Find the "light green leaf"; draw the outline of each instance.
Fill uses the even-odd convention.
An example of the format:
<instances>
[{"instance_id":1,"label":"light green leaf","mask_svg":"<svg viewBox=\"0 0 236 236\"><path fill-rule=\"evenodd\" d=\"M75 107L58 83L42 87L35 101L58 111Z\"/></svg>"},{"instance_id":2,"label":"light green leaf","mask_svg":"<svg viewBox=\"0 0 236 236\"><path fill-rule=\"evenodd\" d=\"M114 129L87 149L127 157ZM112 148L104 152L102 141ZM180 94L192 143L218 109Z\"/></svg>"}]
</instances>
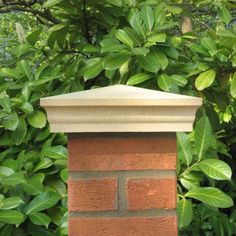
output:
<instances>
[{"instance_id":1,"label":"light green leaf","mask_svg":"<svg viewBox=\"0 0 236 236\"><path fill-rule=\"evenodd\" d=\"M115 37L123 43L128 46L132 48L133 48L134 45L132 40L127 33L127 32L121 29L120 29L115 33Z\"/></svg>"},{"instance_id":2,"label":"light green leaf","mask_svg":"<svg viewBox=\"0 0 236 236\"><path fill-rule=\"evenodd\" d=\"M187 164L188 167L191 164L193 156L191 146L190 140L187 134L182 132L178 132L177 135L177 142L178 154L178 158L183 161L183 163Z\"/></svg>"},{"instance_id":3,"label":"light green leaf","mask_svg":"<svg viewBox=\"0 0 236 236\"><path fill-rule=\"evenodd\" d=\"M204 203L214 207L221 208L227 208L233 206L233 202L231 198L220 190L216 188L210 187L198 187L192 189L184 195L186 196L184 197L188 197L196 199Z\"/></svg>"},{"instance_id":4,"label":"light green leaf","mask_svg":"<svg viewBox=\"0 0 236 236\"><path fill-rule=\"evenodd\" d=\"M24 203L24 201L19 197L8 197L10 198L6 198L2 200L2 204L1 209L6 210L12 209L15 208Z\"/></svg>"},{"instance_id":5,"label":"light green leaf","mask_svg":"<svg viewBox=\"0 0 236 236\"><path fill-rule=\"evenodd\" d=\"M37 111L33 111L35 112L29 116L28 117L28 121L31 126L35 128L41 128L45 127L46 123L47 119L46 121L46 117L45 115L42 111L36 110Z\"/></svg>"},{"instance_id":6,"label":"light green leaf","mask_svg":"<svg viewBox=\"0 0 236 236\"><path fill-rule=\"evenodd\" d=\"M232 77L232 79L230 85L230 93L233 98L236 98L236 71Z\"/></svg>"},{"instance_id":7,"label":"light green leaf","mask_svg":"<svg viewBox=\"0 0 236 236\"><path fill-rule=\"evenodd\" d=\"M192 221L193 217L193 213L192 204L191 200L188 200L184 198L180 200L179 200L177 204L177 208L178 222L179 228L182 228L188 226Z\"/></svg>"},{"instance_id":8,"label":"light green leaf","mask_svg":"<svg viewBox=\"0 0 236 236\"><path fill-rule=\"evenodd\" d=\"M161 42L165 42L166 40L166 34L164 33L160 33L153 35L148 38L148 42L153 43Z\"/></svg>"},{"instance_id":9,"label":"light green leaf","mask_svg":"<svg viewBox=\"0 0 236 236\"><path fill-rule=\"evenodd\" d=\"M170 91L171 85L172 87L172 82L170 76L166 74L161 74L157 79L158 86L163 90L166 91Z\"/></svg>"},{"instance_id":10,"label":"light green leaf","mask_svg":"<svg viewBox=\"0 0 236 236\"><path fill-rule=\"evenodd\" d=\"M100 42L101 48L101 53L108 52L119 52L126 49L127 47L127 46L120 44L118 40L114 39L105 39Z\"/></svg>"},{"instance_id":11,"label":"light green leaf","mask_svg":"<svg viewBox=\"0 0 236 236\"><path fill-rule=\"evenodd\" d=\"M129 19L130 24L134 30L138 35L143 37L144 38L146 37L144 32L144 28L142 18L140 12L134 10L131 15L130 20Z\"/></svg>"},{"instance_id":12,"label":"light green leaf","mask_svg":"<svg viewBox=\"0 0 236 236\"><path fill-rule=\"evenodd\" d=\"M45 158L37 164L34 170L34 172L39 171L37 170L45 169L53 165L52 159L51 161L49 158Z\"/></svg>"},{"instance_id":13,"label":"light green leaf","mask_svg":"<svg viewBox=\"0 0 236 236\"><path fill-rule=\"evenodd\" d=\"M188 83L188 81L185 77L178 75L171 75L171 79L173 83L174 83L178 86L183 87Z\"/></svg>"},{"instance_id":14,"label":"light green leaf","mask_svg":"<svg viewBox=\"0 0 236 236\"><path fill-rule=\"evenodd\" d=\"M155 55L159 63L162 70L165 70L168 65L168 60L166 56L163 52L159 51L155 52L156 55Z\"/></svg>"},{"instance_id":15,"label":"light green leaf","mask_svg":"<svg viewBox=\"0 0 236 236\"><path fill-rule=\"evenodd\" d=\"M23 214L17 211L13 210L0 210L0 222L2 222L8 224L19 224L23 222L24 218Z\"/></svg>"},{"instance_id":16,"label":"light green leaf","mask_svg":"<svg viewBox=\"0 0 236 236\"><path fill-rule=\"evenodd\" d=\"M0 95L0 105L6 112L11 113L11 107L12 105L10 100L8 96L2 95L4 96Z\"/></svg>"},{"instance_id":17,"label":"light green leaf","mask_svg":"<svg viewBox=\"0 0 236 236\"><path fill-rule=\"evenodd\" d=\"M12 78L19 79L20 76L19 75L18 71L16 69L6 68L2 68L0 71L0 76L6 76Z\"/></svg>"},{"instance_id":18,"label":"light green leaf","mask_svg":"<svg viewBox=\"0 0 236 236\"><path fill-rule=\"evenodd\" d=\"M148 32L152 32L151 31L154 25L154 14L152 8L149 6L146 5L142 7L141 12L142 18L145 25L148 31Z\"/></svg>"},{"instance_id":19,"label":"light green leaf","mask_svg":"<svg viewBox=\"0 0 236 236\"><path fill-rule=\"evenodd\" d=\"M54 6L62 1L63 0L46 0L48 1L44 2L43 7L48 8Z\"/></svg>"},{"instance_id":20,"label":"light green leaf","mask_svg":"<svg viewBox=\"0 0 236 236\"><path fill-rule=\"evenodd\" d=\"M201 161L198 165L198 166L205 174L214 179L219 180L228 180L231 178L232 174L231 168L224 162L220 160L214 159L208 159Z\"/></svg>"},{"instance_id":21,"label":"light green leaf","mask_svg":"<svg viewBox=\"0 0 236 236\"><path fill-rule=\"evenodd\" d=\"M45 154L45 156L55 159L59 159L63 158L66 159L68 155L67 148L66 148L63 146L57 145L59 146L52 146L46 149Z\"/></svg>"},{"instance_id":22,"label":"light green leaf","mask_svg":"<svg viewBox=\"0 0 236 236\"><path fill-rule=\"evenodd\" d=\"M66 168L62 170L61 169L60 175L61 179L65 182L67 182L68 178L68 169Z\"/></svg>"},{"instance_id":23,"label":"light green leaf","mask_svg":"<svg viewBox=\"0 0 236 236\"><path fill-rule=\"evenodd\" d=\"M4 166L0 166L0 176L8 176L14 173L14 170L8 167Z\"/></svg>"},{"instance_id":24,"label":"light green leaf","mask_svg":"<svg viewBox=\"0 0 236 236\"><path fill-rule=\"evenodd\" d=\"M51 222L51 218L47 215L43 213L37 212L39 213L33 213L29 214L29 218L33 224L38 225L42 225L46 227L47 229L50 222Z\"/></svg>"},{"instance_id":25,"label":"light green leaf","mask_svg":"<svg viewBox=\"0 0 236 236\"><path fill-rule=\"evenodd\" d=\"M196 88L201 91L201 90L205 90L203 89L210 87L212 83L213 83L216 76L216 72L212 69L208 70L202 73L196 78L195 83Z\"/></svg>"},{"instance_id":26,"label":"light green leaf","mask_svg":"<svg viewBox=\"0 0 236 236\"><path fill-rule=\"evenodd\" d=\"M14 173L8 176L5 176L3 179L2 177L1 184L6 185L15 186L21 183L24 183L25 181L24 175L23 172L17 172L19 173Z\"/></svg>"},{"instance_id":27,"label":"light green leaf","mask_svg":"<svg viewBox=\"0 0 236 236\"><path fill-rule=\"evenodd\" d=\"M18 116L16 112L14 112L10 114L3 118L2 117L1 123L3 127L7 129L12 131L16 130L17 126L18 126L19 120Z\"/></svg>"},{"instance_id":28,"label":"light green leaf","mask_svg":"<svg viewBox=\"0 0 236 236\"><path fill-rule=\"evenodd\" d=\"M31 77L31 70L32 70L30 65L29 65L28 61L24 60L21 60L23 61L19 61L17 64L17 67L22 74L23 75L27 77L29 80Z\"/></svg>"},{"instance_id":29,"label":"light green leaf","mask_svg":"<svg viewBox=\"0 0 236 236\"><path fill-rule=\"evenodd\" d=\"M207 116L203 116L198 122L195 129L194 139L195 141L195 147L200 160L203 156L203 155L211 145L212 136L212 132L211 125Z\"/></svg>"},{"instance_id":30,"label":"light green leaf","mask_svg":"<svg viewBox=\"0 0 236 236\"><path fill-rule=\"evenodd\" d=\"M92 58L94 59L90 59L86 61L86 65L81 69L81 75L84 76L84 80L86 81L95 77L99 75L103 69L103 66L101 58Z\"/></svg>"},{"instance_id":31,"label":"light green leaf","mask_svg":"<svg viewBox=\"0 0 236 236\"><path fill-rule=\"evenodd\" d=\"M189 172L186 174L184 174L184 176L180 178L180 181L183 186L187 189L189 190L196 187L199 187L201 179L201 175L198 174L193 172Z\"/></svg>"},{"instance_id":32,"label":"light green leaf","mask_svg":"<svg viewBox=\"0 0 236 236\"><path fill-rule=\"evenodd\" d=\"M230 11L224 6L222 6L220 10L219 15L220 18L224 23L229 24L231 22L232 18Z\"/></svg>"},{"instance_id":33,"label":"light green leaf","mask_svg":"<svg viewBox=\"0 0 236 236\"><path fill-rule=\"evenodd\" d=\"M50 208L56 204L59 201L60 197L58 194L51 192L43 192L35 197L29 204L27 208L26 214L35 213L36 213L43 210Z\"/></svg>"},{"instance_id":34,"label":"light green leaf","mask_svg":"<svg viewBox=\"0 0 236 236\"><path fill-rule=\"evenodd\" d=\"M49 32L52 32L60 30L66 27L68 25L64 23L60 23L58 24L57 24L53 26L49 29Z\"/></svg>"},{"instance_id":35,"label":"light green leaf","mask_svg":"<svg viewBox=\"0 0 236 236\"><path fill-rule=\"evenodd\" d=\"M104 68L107 70L115 70L119 68L130 59L130 56L126 54L115 53L113 54L112 54L108 56L104 59Z\"/></svg>"},{"instance_id":36,"label":"light green leaf","mask_svg":"<svg viewBox=\"0 0 236 236\"><path fill-rule=\"evenodd\" d=\"M135 85L143 82L150 79L150 75L143 73L139 73L135 75L128 79L127 84L128 85Z\"/></svg>"}]
</instances>

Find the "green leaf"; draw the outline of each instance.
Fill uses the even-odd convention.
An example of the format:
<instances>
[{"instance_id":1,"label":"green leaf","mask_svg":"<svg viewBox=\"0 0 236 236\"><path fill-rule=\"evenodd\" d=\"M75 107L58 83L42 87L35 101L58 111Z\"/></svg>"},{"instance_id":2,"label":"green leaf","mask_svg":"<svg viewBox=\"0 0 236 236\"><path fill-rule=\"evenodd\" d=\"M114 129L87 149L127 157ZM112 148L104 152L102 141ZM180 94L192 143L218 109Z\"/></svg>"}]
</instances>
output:
<instances>
[{"instance_id":1,"label":"green leaf","mask_svg":"<svg viewBox=\"0 0 236 236\"><path fill-rule=\"evenodd\" d=\"M31 114L33 112L34 108L33 107L30 103L26 102L24 102L20 107L21 110L28 114Z\"/></svg>"},{"instance_id":2,"label":"green leaf","mask_svg":"<svg viewBox=\"0 0 236 236\"><path fill-rule=\"evenodd\" d=\"M1 123L3 127L4 127L9 130L13 131L16 130L17 126L18 126L19 120L18 116L16 112L14 112L10 114L3 118L2 119Z\"/></svg>"},{"instance_id":3,"label":"green leaf","mask_svg":"<svg viewBox=\"0 0 236 236\"><path fill-rule=\"evenodd\" d=\"M26 214L35 213L39 212L52 207L53 206L59 201L60 197L58 194L51 192L44 192L34 198L29 204L27 208Z\"/></svg>"},{"instance_id":4,"label":"green leaf","mask_svg":"<svg viewBox=\"0 0 236 236\"><path fill-rule=\"evenodd\" d=\"M171 85L172 87L172 82L170 76L166 74L161 74L157 79L158 86L163 90L166 91L170 91Z\"/></svg>"},{"instance_id":5,"label":"green leaf","mask_svg":"<svg viewBox=\"0 0 236 236\"><path fill-rule=\"evenodd\" d=\"M179 200L177 204L177 208L178 222L179 228L182 228L188 226L192 221L193 217L193 213L192 204L191 200L188 200L184 198L180 200Z\"/></svg>"},{"instance_id":6,"label":"green leaf","mask_svg":"<svg viewBox=\"0 0 236 236\"><path fill-rule=\"evenodd\" d=\"M173 83L174 83L178 86L183 87L188 83L188 81L185 77L178 75L171 75L171 79Z\"/></svg>"},{"instance_id":7,"label":"green leaf","mask_svg":"<svg viewBox=\"0 0 236 236\"><path fill-rule=\"evenodd\" d=\"M194 139L195 141L195 147L200 160L201 159L203 155L211 145L212 137L212 132L211 125L207 116L203 116L198 122L195 129Z\"/></svg>"},{"instance_id":8,"label":"green leaf","mask_svg":"<svg viewBox=\"0 0 236 236\"><path fill-rule=\"evenodd\" d=\"M48 8L56 5L61 2L63 1L61 0L46 0L48 1L44 2L43 7Z\"/></svg>"},{"instance_id":9,"label":"green leaf","mask_svg":"<svg viewBox=\"0 0 236 236\"><path fill-rule=\"evenodd\" d=\"M19 173L14 173L8 176L5 176L3 179L2 177L1 184L5 185L16 186L17 184L24 183L25 181L24 175L23 172L17 172Z\"/></svg>"},{"instance_id":10,"label":"green leaf","mask_svg":"<svg viewBox=\"0 0 236 236\"><path fill-rule=\"evenodd\" d=\"M58 24L57 24L53 26L49 29L49 33L50 32L58 31L66 27L68 25L64 23L60 23Z\"/></svg>"},{"instance_id":11,"label":"green leaf","mask_svg":"<svg viewBox=\"0 0 236 236\"><path fill-rule=\"evenodd\" d=\"M6 76L12 78L19 79L20 76L19 75L18 71L16 69L6 68L2 68L0 71L0 76Z\"/></svg>"},{"instance_id":12,"label":"green leaf","mask_svg":"<svg viewBox=\"0 0 236 236\"><path fill-rule=\"evenodd\" d=\"M205 48L207 49L210 54L211 55L215 55L217 51L217 49L215 41L210 37L205 37L201 39L201 45Z\"/></svg>"},{"instance_id":13,"label":"green leaf","mask_svg":"<svg viewBox=\"0 0 236 236\"><path fill-rule=\"evenodd\" d=\"M123 43L128 46L132 48L133 48L134 44L132 40L127 33L127 32L121 29L120 29L115 33L115 37Z\"/></svg>"},{"instance_id":14,"label":"green leaf","mask_svg":"<svg viewBox=\"0 0 236 236\"><path fill-rule=\"evenodd\" d=\"M224 6L222 6L220 10L219 15L220 18L224 23L229 24L231 22L232 18L230 11Z\"/></svg>"},{"instance_id":15,"label":"green leaf","mask_svg":"<svg viewBox=\"0 0 236 236\"><path fill-rule=\"evenodd\" d=\"M38 29L29 34L26 38L27 42L28 42L33 46L35 45L38 40L40 35L42 31L41 29Z\"/></svg>"},{"instance_id":16,"label":"green leaf","mask_svg":"<svg viewBox=\"0 0 236 236\"><path fill-rule=\"evenodd\" d=\"M150 75L143 73L139 73L135 75L128 79L127 84L128 85L135 85L143 82L150 79Z\"/></svg>"},{"instance_id":17,"label":"green leaf","mask_svg":"<svg viewBox=\"0 0 236 236\"><path fill-rule=\"evenodd\" d=\"M17 211L13 210L0 210L0 222L2 222L8 224L19 224L23 222L24 218L23 214Z\"/></svg>"},{"instance_id":18,"label":"green leaf","mask_svg":"<svg viewBox=\"0 0 236 236\"><path fill-rule=\"evenodd\" d=\"M14 170L8 167L4 166L0 166L0 176L8 176L14 173Z\"/></svg>"},{"instance_id":19,"label":"green leaf","mask_svg":"<svg viewBox=\"0 0 236 236\"><path fill-rule=\"evenodd\" d=\"M232 174L231 168L224 162L220 160L214 159L208 159L201 161L198 165L198 166L205 174L214 179L219 180L228 180L231 178Z\"/></svg>"},{"instance_id":20,"label":"green leaf","mask_svg":"<svg viewBox=\"0 0 236 236\"><path fill-rule=\"evenodd\" d=\"M146 37L144 31L143 23L142 18L140 12L134 10L131 15L129 22L132 27L134 30L138 35L143 37L144 38Z\"/></svg>"},{"instance_id":21,"label":"green leaf","mask_svg":"<svg viewBox=\"0 0 236 236\"><path fill-rule=\"evenodd\" d=\"M66 168L62 170L61 169L60 175L61 179L65 182L67 182L68 178L68 169Z\"/></svg>"},{"instance_id":22,"label":"green leaf","mask_svg":"<svg viewBox=\"0 0 236 236\"><path fill-rule=\"evenodd\" d=\"M62 159L62 158L66 159L68 155L67 150L68 149L63 146L57 145L59 146L52 146L46 149L45 154L45 156L55 159Z\"/></svg>"},{"instance_id":23,"label":"green leaf","mask_svg":"<svg viewBox=\"0 0 236 236\"><path fill-rule=\"evenodd\" d=\"M24 118L20 116L18 125L16 129L12 134L12 140L16 145L20 145L23 141L27 131L26 123Z\"/></svg>"},{"instance_id":24,"label":"green leaf","mask_svg":"<svg viewBox=\"0 0 236 236\"><path fill-rule=\"evenodd\" d=\"M218 189L217 188L209 187L198 187L192 189L184 195L186 196L184 197L188 197L196 199L204 203L214 207L221 208L227 208L233 206L233 202L231 198L227 195Z\"/></svg>"},{"instance_id":25,"label":"green leaf","mask_svg":"<svg viewBox=\"0 0 236 236\"><path fill-rule=\"evenodd\" d=\"M210 69L211 70L208 70L202 73L196 78L195 83L196 88L201 91L201 90L205 90L203 89L210 87L212 83L213 83L216 76L216 72L214 70Z\"/></svg>"},{"instance_id":26,"label":"green leaf","mask_svg":"<svg viewBox=\"0 0 236 236\"><path fill-rule=\"evenodd\" d=\"M35 112L29 116L28 117L28 121L31 126L35 128L41 128L45 127L46 123L47 119L46 121L46 117L45 115L42 111L36 110L37 111L33 111Z\"/></svg>"},{"instance_id":27,"label":"green leaf","mask_svg":"<svg viewBox=\"0 0 236 236\"><path fill-rule=\"evenodd\" d=\"M159 57L158 59L156 51L152 51L146 56L140 56L138 59L138 64L145 70L149 72L157 73L159 71L160 67L161 67Z\"/></svg>"},{"instance_id":28,"label":"green leaf","mask_svg":"<svg viewBox=\"0 0 236 236\"><path fill-rule=\"evenodd\" d=\"M189 190L196 187L199 187L201 179L201 175L197 174L198 173L188 172L187 174L183 174L185 175L179 179L181 183L185 188Z\"/></svg>"},{"instance_id":29,"label":"green leaf","mask_svg":"<svg viewBox=\"0 0 236 236\"><path fill-rule=\"evenodd\" d=\"M165 54L160 51L157 51L155 56L157 59L162 70L165 70L168 65L168 60Z\"/></svg>"},{"instance_id":30,"label":"green leaf","mask_svg":"<svg viewBox=\"0 0 236 236\"><path fill-rule=\"evenodd\" d=\"M34 172L39 171L37 170L45 169L53 165L53 163L49 158L45 158L37 164L34 170Z\"/></svg>"},{"instance_id":31,"label":"green leaf","mask_svg":"<svg viewBox=\"0 0 236 236\"><path fill-rule=\"evenodd\" d=\"M236 72L235 72L232 78L230 85L230 93L233 98L236 98Z\"/></svg>"},{"instance_id":32,"label":"green leaf","mask_svg":"<svg viewBox=\"0 0 236 236\"><path fill-rule=\"evenodd\" d=\"M130 59L130 56L126 54L123 54L116 53L112 54L108 56L104 59L104 68L107 70L115 70L119 68Z\"/></svg>"},{"instance_id":33,"label":"green leaf","mask_svg":"<svg viewBox=\"0 0 236 236\"><path fill-rule=\"evenodd\" d=\"M17 66L19 70L22 74L23 75L27 77L29 79L31 79L31 70L32 70L30 65L29 64L26 60L21 60L23 61L19 61L17 64Z\"/></svg>"},{"instance_id":34,"label":"green leaf","mask_svg":"<svg viewBox=\"0 0 236 236\"><path fill-rule=\"evenodd\" d=\"M85 80L86 81L95 77L99 75L103 69L103 66L101 58L92 58L94 59L90 59L86 61L86 65L82 68L81 73L82 77L83 75Z\"/></svg>"},{"instance_id":35,"label":"green leaf","mask_svg":"<svg viewBox=\"0 0 236 236\"><path fill-rule=\"evenodd\" d=\"M41 193L42 191L43 193L43 186L42 181L44 178L44 174L40 173L36 175L26 179L26 182L22 184L22 186L25 192L29 194L30 195L36 195Z\"/></svg>"},{"instance_id":36,"label":"green leaf","mask_svg":"<svg viewBox=\"0 0 236 236\"><path fill-rule=\"evenodd\" d=\"M2 204L1 209L6 210L12 209L15 208L24 203L24 201L19 197L8 197L10 198L6 198L2 200Z\"/></svg>"},{"instance_id":37,"label":"green leaf","mask_svg":"<svg viewBox=\"0 0 236 236\"><path fill-rule=\"evenodd\" d=\"M8 96L3 95L2 97L0 94L0 105L6 112L11 113L11 107L12 105L10 100Z\"/></svg>"},{"instance_id":38,"label":"green leaf","mask_svg":"<svg viewBox=\"0 0 236 236\"><path fill-rule=\"evenodd\" d=\"M153 43L161 42L165 42L166 40L166 34L164 33L160 33L153 35L148 38L148 42Z\"/></svg>"},{"instance_id":39,"label":"green leaf","mask_svg":"<svg viewBox=\"0 0 236 236\"><path fill-rule=\"evenodd\" d=\"M43 213L37 212L39 213L33 213L29 214L29 218L33 224L38 225L42 225L46 227L47 229L50 222L51 222L51 218L47 215Z\"/></svg>"},{"instance_id":40,"label":"green leaf","mask_svg":"<svg viewBox=\"0 0 236 236\"><path fill-rule=\"evenodd\" d=\"M100 42L101 48L101 53L108 52L119 52L127 48L125 45L120 44L118 40L114 39L105 39Z\"/></svg>"},{"instance_id":41,"label":"green leaf","mask_svg":"<svg viewBox=\"0 0 236 236\"><path fill-rule=\"evenodd\" d=\"M178 154L178 158L184 162L188 167L191 164L193 156L191 146L190 140L187 134L182 132L178 132L177 135L177 142Z\"/></svg>"},{"instance_id":42,"label":"green leaf","mask_svg":"<svg viewBox=\"0 0 236 236\"><path fill-rule=\"evenodd\" d=\"M148 31L148 32L152 32L151 31L154 25L154 14L152 8L150 6L146 6L146 5L142 7L141 12L142 18L145 25Z\"/></svg>"}]
</instances>

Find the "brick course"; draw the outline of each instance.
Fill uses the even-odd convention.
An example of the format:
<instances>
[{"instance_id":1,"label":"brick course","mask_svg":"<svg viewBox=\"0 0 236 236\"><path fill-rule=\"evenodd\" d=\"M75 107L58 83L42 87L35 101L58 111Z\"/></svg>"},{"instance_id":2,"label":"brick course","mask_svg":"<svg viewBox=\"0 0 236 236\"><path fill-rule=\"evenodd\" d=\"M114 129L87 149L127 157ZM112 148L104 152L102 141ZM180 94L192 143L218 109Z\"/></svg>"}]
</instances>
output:
<instances>
[{"instance_id":1,"label":"brick course","mask_svg":"<svg viewBox=\"0 0 236 236\"><path fill-rule=\"evenodd\" d=\"M69 229L69 236L177 236L177 222L175 210L176 206L176 178L175 174L176 164L176 140L174 136L147 135L141 136L136 134L129 136L100 136L96 137L76 136L69 136L69 168L70 176L68 181Z\"/></svg>"}]
</instances>

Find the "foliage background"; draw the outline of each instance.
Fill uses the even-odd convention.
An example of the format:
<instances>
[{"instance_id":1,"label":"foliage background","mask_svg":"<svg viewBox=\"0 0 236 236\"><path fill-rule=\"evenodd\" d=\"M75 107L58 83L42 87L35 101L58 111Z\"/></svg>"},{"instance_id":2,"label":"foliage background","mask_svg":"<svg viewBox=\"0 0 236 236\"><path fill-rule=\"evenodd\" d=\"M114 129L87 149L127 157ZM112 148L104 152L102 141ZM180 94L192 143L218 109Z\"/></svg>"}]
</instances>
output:
<instances>
[{"instance_id":1,"label":"foliage background","mask_svg":"<svg viewBox=\"0 0 236 236\"><path fill-rule=\"evenodd\" d=\"M62 134L50 134L45 112L38 104L41 97L77 91L115 84L125 84L159 90L202 97L204 102L197 114L192 134L178 133L178 210L180 235L236 235L236 212L232 204L236 197L235 172L236 135L235 103L236 93L236 2L225 0L169 0L165 1L157 0L36 0L29 1L11 0L0 2L0 63L0 221L0 236L16 235L51 236L67 234L67 204L66 181L67 177L66 160L67 156L66 137Z\"/></svg>"}]
</instances>

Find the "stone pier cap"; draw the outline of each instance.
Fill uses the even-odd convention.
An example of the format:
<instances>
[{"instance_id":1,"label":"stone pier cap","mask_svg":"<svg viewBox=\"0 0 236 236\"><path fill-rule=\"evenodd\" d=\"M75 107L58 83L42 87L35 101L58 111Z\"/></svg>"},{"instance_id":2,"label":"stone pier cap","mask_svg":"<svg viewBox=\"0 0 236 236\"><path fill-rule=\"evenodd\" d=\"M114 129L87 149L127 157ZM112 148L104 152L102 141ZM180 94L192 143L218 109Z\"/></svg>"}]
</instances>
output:
<instances>
[{"instance_id":1,"label":"stone pier cap","mask_svg":"<svg viewBox=\"0 0 236 236\"><path fill-rule=\"evenodd\" d=\"M195 116L196 111L202 103L202 99L195 97L170 93L147 89L123 85L115 85L111 86L61 95L41 98L40 105L46 109L47 114L50 125L51 132L81 133L112 132L166 132L191 131Z\"/></svg>"}]
</instances>

